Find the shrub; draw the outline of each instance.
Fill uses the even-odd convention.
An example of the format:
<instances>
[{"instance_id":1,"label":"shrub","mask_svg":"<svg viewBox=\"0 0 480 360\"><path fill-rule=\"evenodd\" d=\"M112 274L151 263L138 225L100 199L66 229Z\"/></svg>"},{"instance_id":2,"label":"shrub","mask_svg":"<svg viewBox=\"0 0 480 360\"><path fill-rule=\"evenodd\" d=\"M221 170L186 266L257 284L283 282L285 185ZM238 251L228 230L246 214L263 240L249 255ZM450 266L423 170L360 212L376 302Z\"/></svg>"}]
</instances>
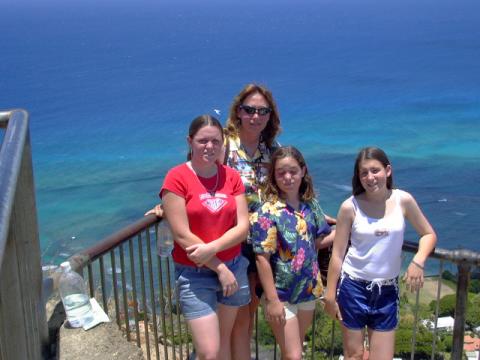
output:
<instances>
[{"instance_id":1,"label":"shrub","mask_svg":"<svg viewBox=\"0 0 480 360\"><path fill-rule=\"evenodd\" d=\"M446 295L440 299L439 308L439 317L450 316L454 317L455 308L456 300L456 294L448 294L450 295ZM434 299L430 304L430 308L434 313L436 305L436 301Z\"/></svg>"}]
</instances>

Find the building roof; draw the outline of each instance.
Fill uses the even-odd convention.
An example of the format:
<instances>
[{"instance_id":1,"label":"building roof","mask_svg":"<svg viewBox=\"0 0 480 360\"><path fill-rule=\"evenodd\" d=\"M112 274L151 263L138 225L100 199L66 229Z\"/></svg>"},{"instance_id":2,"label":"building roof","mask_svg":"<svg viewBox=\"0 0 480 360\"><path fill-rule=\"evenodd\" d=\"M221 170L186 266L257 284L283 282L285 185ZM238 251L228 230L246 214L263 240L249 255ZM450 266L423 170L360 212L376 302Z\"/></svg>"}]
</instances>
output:
<instances>
[{"instance_id":1,"label":"building roof","mask_svg":"<svg viewBox=\"0 0 480 360\"><path fill-rule=\"evenodd\" d=\"M464 350L467 351L473 351L480 350L480 339L478 338L472 338L471 336L467 335L465 336L464 337Z\"/></svg>"},{"instance_id":2,"label":"building roof","mask_svg":"<svg viewBox=\"0 0 480 360\"><path fill-rule=\"evenodd\" d=\"M437 320L437 329L453 328L454 326L454 318L450 316L446 317L439 317ZM434 327L434 322L430 320L422 320L421 323L425 326L431 329L435 328Z\"/></svg>"}]
</instances>

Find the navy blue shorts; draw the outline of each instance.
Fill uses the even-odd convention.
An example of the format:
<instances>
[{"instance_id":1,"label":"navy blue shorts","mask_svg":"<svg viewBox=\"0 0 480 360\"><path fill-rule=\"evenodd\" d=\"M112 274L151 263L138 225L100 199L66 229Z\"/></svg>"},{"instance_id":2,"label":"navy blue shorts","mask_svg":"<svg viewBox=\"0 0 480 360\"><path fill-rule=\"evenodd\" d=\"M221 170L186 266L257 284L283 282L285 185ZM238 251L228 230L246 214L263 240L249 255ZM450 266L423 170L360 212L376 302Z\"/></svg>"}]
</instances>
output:
<instances>
[{"instance_id":1,"label":"navy blue shorts","mask_svg":"<svg viewBox=\"0 0 480 360\"><path fill-rule=\"evenodd\" d=\"M398 279L377 282L358 279L353 279L344 273L337 292L337 300L343 319L343 325L349 329L356 330L363 330L366 325L369 329L377 331L390 331L396 329L399 319L399 300Z\"/></svg>"}]
</instances>

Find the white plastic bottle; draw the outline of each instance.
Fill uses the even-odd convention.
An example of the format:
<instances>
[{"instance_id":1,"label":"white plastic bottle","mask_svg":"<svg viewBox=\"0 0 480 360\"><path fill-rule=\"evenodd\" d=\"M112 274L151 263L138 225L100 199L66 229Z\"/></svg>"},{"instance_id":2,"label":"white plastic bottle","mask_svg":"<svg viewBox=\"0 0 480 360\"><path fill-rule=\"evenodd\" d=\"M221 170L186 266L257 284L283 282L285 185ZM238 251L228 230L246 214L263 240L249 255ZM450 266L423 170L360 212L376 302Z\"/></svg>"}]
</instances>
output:
<instances>
[{"instance_id":1,"label":"white plastic bottle","mask_svg":"<svg viewBox=\"0 0 480 360\"><path fill-rule=\"evenodd\" d=\"M167 257L171 255L174 246L173 243L173 238L170 227L166 219L164 219L158 224L157 247L158 255L161 257Z\"/></svg>"},{"instance_id":2,"label":"white plastic bottle","mask_svg":"<svg viewBox=\"0 0 480 360\"><path fill-rule=\"evenodd\" d=\"M71 327L78 328L93 320L93 314L89 296L87 294L83 278L76 272L72 271L70 263L67 260L60 265L62 272L59 282L59 290L62 300L68 321Z\"/></svg>"}]
</instances>

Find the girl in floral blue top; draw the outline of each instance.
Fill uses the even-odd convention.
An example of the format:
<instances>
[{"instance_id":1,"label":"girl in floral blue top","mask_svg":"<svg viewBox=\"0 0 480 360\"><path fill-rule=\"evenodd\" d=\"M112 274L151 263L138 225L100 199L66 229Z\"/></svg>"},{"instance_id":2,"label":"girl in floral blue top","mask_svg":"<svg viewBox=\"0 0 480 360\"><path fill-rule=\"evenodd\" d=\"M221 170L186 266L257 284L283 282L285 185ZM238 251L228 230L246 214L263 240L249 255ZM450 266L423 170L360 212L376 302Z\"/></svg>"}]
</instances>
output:
<instances>
[{"instance_id":1,"label":"girl in floral blue top","mask_svg":"<svg viewBox=\"0 0 480 360\"><path fill-rule=\"evenodd\" d=\"M301 359L303 342L306 331L312 322L316 299L321 295L323 289L317 261L317 248L329 246L333 239L333 234L315 197L312 180L309 174L303 156L295 147L281 147L272 154L269 178L265 193L268 199L250 218L251 225L250 236L253 243L259 275L264 291L263 300L265 316L270 325L282 352L282 359Z\"/></svg>"}]
</instances>

